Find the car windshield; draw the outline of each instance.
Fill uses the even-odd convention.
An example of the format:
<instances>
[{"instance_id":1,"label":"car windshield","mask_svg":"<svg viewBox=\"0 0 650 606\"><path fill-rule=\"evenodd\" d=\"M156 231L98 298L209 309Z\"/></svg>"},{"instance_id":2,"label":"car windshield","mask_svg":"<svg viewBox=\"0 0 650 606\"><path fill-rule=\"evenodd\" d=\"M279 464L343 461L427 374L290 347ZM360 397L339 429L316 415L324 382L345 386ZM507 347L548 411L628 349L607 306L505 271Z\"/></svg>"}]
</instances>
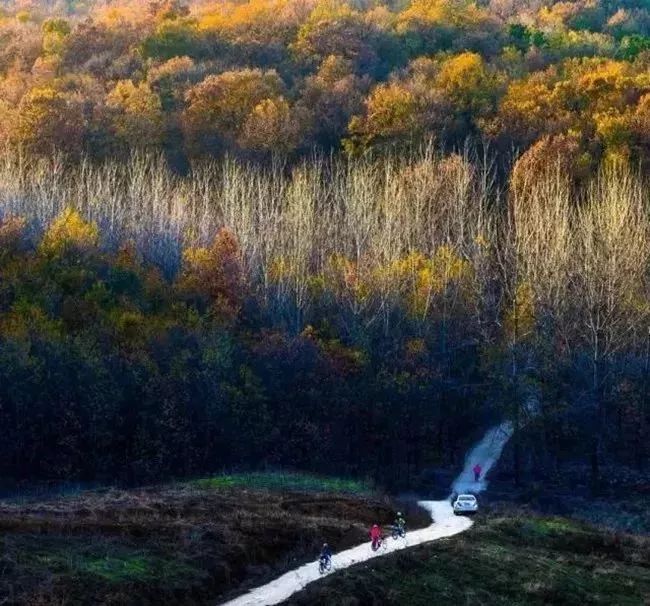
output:
<instances>
[{"instance_id":1,"label":"car windshield","mask_svg":"<svg viewBox=\"0 0 650 606\"><path fill-rule=\"evenodd\" d=\"M471 496L460 496L458 499L458 501L463 502L473 502L475 501L475 497Z\"/></svg>"}]
</instances>

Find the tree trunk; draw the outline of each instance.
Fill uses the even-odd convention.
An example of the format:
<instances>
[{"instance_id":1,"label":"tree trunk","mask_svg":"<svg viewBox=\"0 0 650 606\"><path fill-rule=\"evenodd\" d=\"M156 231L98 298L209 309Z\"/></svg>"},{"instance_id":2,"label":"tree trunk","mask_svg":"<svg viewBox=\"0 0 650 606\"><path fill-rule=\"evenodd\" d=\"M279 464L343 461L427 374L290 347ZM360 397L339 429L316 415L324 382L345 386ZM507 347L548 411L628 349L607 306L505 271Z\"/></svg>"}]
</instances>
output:
<instances>
[{"instance_id":1,"label":"tree trunk","mask_svg":"<svg viewBox=\"0 0 650 606\"><path fill-rule=\"evenodd\" d=\"M595 493L599 491L601 478L600 473L602 442L602 438L604 430L604 413L603 400L601 392L600 363L598 358L593 359L592 384L592 391L594 404L594 408L596 415L591 455L591 481L592 491Z\"/></svg>"},{"instance_id":2,"label":"tree trunk","mask_svg":"<svg viewBox=\"0 0 650 606\"><path fill-rule=\"evenodd\" d=\"M520 431L520 406L516 393L513 399L514 403L513 420L514 418L513 449L513 458L514 482L517 487L521 487L521 454Z\"/></svg>"}]
</instances>

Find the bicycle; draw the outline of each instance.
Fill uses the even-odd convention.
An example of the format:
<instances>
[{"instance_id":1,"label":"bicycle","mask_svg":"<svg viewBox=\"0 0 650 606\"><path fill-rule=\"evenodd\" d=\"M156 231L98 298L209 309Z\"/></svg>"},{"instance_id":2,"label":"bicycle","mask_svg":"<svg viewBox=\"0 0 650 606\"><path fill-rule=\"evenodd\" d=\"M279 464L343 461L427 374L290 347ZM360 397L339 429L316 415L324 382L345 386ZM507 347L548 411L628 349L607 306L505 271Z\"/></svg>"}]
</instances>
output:
<instances>
[{"instance_id":1,"label":"bicycle","mask_svg":"<svg viewBox=\"0 0 650 606\"><path fill-rule=\"evenodd\" d=\"M320 557L319 562L319 573L321 574L325 574L325 573L330 571L332 566L331 557Z\"/></svg>"},{"instance_id":2,"label":"bicycle","mask_svg":"<svg viewBox=\"0 0 650 606\"><path fill-rule=\"evenodd\" d=\"M392 537L395 541L399 538L405 538L406 534L406 531L404 526L393 526L392 529Z\"/></svg>"}]
</instances>

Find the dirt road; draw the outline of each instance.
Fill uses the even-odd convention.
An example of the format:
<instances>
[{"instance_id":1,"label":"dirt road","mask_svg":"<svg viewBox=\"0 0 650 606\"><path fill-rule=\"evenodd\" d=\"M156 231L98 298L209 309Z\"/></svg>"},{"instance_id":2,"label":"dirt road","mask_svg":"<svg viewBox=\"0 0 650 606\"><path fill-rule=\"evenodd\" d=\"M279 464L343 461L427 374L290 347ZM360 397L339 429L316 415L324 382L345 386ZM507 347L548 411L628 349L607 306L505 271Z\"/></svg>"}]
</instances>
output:
<instances>
[{"instance_id":1,"label":"dirt road","mask_svg":"<svg viewBox=\"0 0 650 606\"><path fill-rule=\"evenodd\" d=\"M449 499L441 501L419 501L420 505L431 513L433 523L425 529L408 532L406 538L394 540L388 536L384 546L377 551L372 551L368 542L334 555L332 559L332 569L329 574L382 555L457 534L463 532L472 526L472 521L465 517L454 515ZM487 485L485 475L499 458L506 443L512 434L512 425L506 422L489 430L482 439L468 453L465 460L464 468L452 485L452 490L457 493L468 492L478 493L486 489ZM222 606L268 606L278 604L304 588L308 584L321 578L318 562L314 561L306 564L287 573L267 584L252 590L236 599L227 602ZM475 483L472 469L478 462L482 468L482 477Z\"/></svg>"}]
</instances>

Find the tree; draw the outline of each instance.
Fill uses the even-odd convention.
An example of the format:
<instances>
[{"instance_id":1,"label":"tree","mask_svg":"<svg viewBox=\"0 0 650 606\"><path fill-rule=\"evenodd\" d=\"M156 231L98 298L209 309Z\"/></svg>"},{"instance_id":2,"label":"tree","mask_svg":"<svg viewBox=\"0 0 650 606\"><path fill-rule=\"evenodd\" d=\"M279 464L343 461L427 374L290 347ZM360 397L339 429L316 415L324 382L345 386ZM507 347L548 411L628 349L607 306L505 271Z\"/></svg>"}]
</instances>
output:
<instances>
[{"instance_id":1,"label":"tree","mask_svg":"<svg viewBox=\"0 0 650 606\"><path fill-rule=\"evenodd\" d=\"M242 304L243 284L244 286L239 246L235 237L229 230L222 228L218 232L209 248L190 248L185 251L183 272L179 278L178 287L180 292L200 303L208 306L218 317L233 320L238 314Z\"/></svg>"},{"instance_id":2,"label":"tree","mask_svg":"<svg viewBox=\"0 0 650 606\"><path fill-rule=\"evenodd\" d=\"M106 23L98 20L89 20L78 23L66 39L62 57L62 65L68 70L86 71L102 78L120 71L119 64L124 62L130 55L133 62L132 50L143 34L143 28L136 23L122 20L116 23L110 22Z\"/></svg>"},{"instance_id":3,"label":"tree","mask_svg":"<svg viewBox=\"0 0 650 606\"><path fill-rule=\"evenodd\" d=\"M83 116L81 109L77 101L51 87L43 87L30 90L22 100L18 108L16 123L13 130L11 138L14 143L30 153L38 155L46 155L58 150L74 155L79 155L83 148L83 140L85 132Z\"/></svg>"},{"instance_id":4,"label":"tree","mask_svg":"<svg viewBox=\"0 0 650 606\"><path fill-rule=\"evenodd\" d=\"M282 96L276 99L265 99L252 109L242 127L242 133L238 140L239 147L245 150L250 150L271 153L285 154L294 150L299 143L300 127L296 116L292 114L290 106Z\"/></svg>"},{"instance_id":5,"label":"tree","mask_svg":"<svg viewBox=\"0 0 650 606\"><path fill-rule=\"evenodd\" d=\"M204 55L206 50L197 34L196 24L192 19L164 18L156 27L155 31L141 43L141 51L144 57L162 60L168 60L175 57L186 56L198 58Z\"/></svg>"},{"instance_id":6,"label":"tree","mask_svg":"<svg viewBox=\"0 0 650 606\"><path fill-rule=\"evenodd\" d=\"M500 101L497 115L494 121L484 126L487 131L495 136L506 136L508 141L520 147L526 147L535 141L543 134L558 134L565 131L571 126L574 119L570 112L558 104L558 100L554 94L553 73L549 71L535 74L521 80L514 81L509 84L504 96Z\"/></svg>"},{"instance_id":7,"label":"tree","mask_svg":"<svg viewBox=\"0 0 650 606\"><path fill-rule=\"evenodd\" d=\"M210 76L189 90L186 97L186 107L183 117L183 125L189 148L194 153L215 152L233 146L241 134L245 121L254 109L263 101L279 99L284 91L283 82L275 71L264 71L256 69L246 69L237 71L228 71L218 75Z\"/></svg>"},{"instance_id":8,"label":"tree","mask_svg":"<svg viewBox=\"0 0 650 606\"><path fill-rule=\"evenodd\" d=\"M45 20L42 27L43 37L43 51L48 54L60 55L64 52L66 41L71 32L71 27L67 20L59 18Z\"/></svg>"},{"instance_id":9,"label":"tree","mask_svg":"<svg viewBox=\"0 0 650 606\"><path fill-rule=\"evenodd\" d=\"M203 6L198 21L199 31L218 49L235 63L242 65L270 66L281 64L288 59L290 44L295 38L299 28L310 10L310 5L303 5L287 0L249 0L242 2L220 2Z\"/></svg>"},{"instance_id":10,"label":"tree","mask_svg":"<svg viewBox=\"0 0 650 606\"><path fill-rule=\"evenodd\" d=\"M619 53L622 58L628 61L631 61L637 58L641 53L650 51L650 36L634 34L635 35L625 36L622 40L619 47Z\"/></svg>"},{"instance_id":11,"label":"tree","mask_svg":"<svg viewBox=\"0 0 650 606\"><path fill-rule=\"evenodd\" d=\"M68 207L53 221L44 234L40 244L40 251L48 255L56 255L67 252L80 253L94 249L97 245L99 240L99 234L97 226L84 220L78 211Z\"/></svg>"},{"instance_id":12,"label":"tree","mask_svg":"<svg viewBox=\"0 0 650 606\"><path fill-rule=\"evenodd\" d=\"M187 90L198 79L199 68L190 57L176 57L157 66L152 67L147 74L147 82L151 88L159 97L164 111L181 110Z\"/></svg>"},{"instance_id":13,"label":"tree","mask_svg":"<svg viewBox=\"0 0 650 606\"><path fill-rule=\"evenodd\" d=\"M587 203L577 211L576 247L573 259L575 266L571 276L574 308L575 342L581 343L588 355L586 371L583 375L590 390L590 405L588 409L592 423L590 459L593 485L597 488L600 481L600 469L611 410L611 395L615 357L621 352L646 347L650 320L650 310L645 302L647 271L650 255L647 245L650 228L642 194L623 165L615 165L604 172L589 193Z\"/></svg>"},{"instance_id":14,"label":"tree","mask_svg":"<svg viewBox=\"0 0 650 606\"><path fill-rule=\"evenodd\" d=\"M380 27L348 4L337 0L323 0L316 5L306 21L299 30L296 41L291 48L299 59L310 65L318 65L330 55L339 55L351 63L356 73L373 73L380 68L381 62L380 52L385 34Z\"/></svg>"},{"instance_id":15,"label":"tree","mask_svg":"<svg viewBox=\"0 0 650 606\"><path fill-rule=\"evenodd\" d=\"M24 235L26 221L20 217L10 217L6 219L0 219L0 269L6 261L14 257L20 249Z\"/></svg>"},{"instance_id":16,"label":"tree","mask_svg":"<svg viewBox=\"0 0 650 606\"><path fill-rule=\"evenodd\" d=\"M521 147L529 145L543 135L569 134L591 142L597 137L610 156L626 156L630 139L629 126L629 111L646 90L645 77L638 67L623 62L606 59L585 59L565 60L560 69L555 67L510 83L501 103L495 120L485 120L485 129L497 138L505 136L506 140Z\"/></svg>"},{"instance_id":17,"label":"tree","mask_svg":"<svg viewBox=\"0 0 650 606\"><path fill-rule=\"evenodd\" d=\"M349 129L350 137L344 141L345 150L350 154L355 154L377 145L412 143L421 131L422 125L417 102L412 93L399 83L379 84L372 92L365 102L364 113L360 116L354 116L350 122Z\"/></svg>"},{"instance_id":18,"label":"tree","mask_svg":"<svg viewBox=\"0 0 650 606\"><path fill-rule=\"evenodd\" d=\"M637 147L639 156L647 162L647 159L650 158L650 93L643 96L640 100L631 119L634 142Z\"/></svg>"},{"instance_id":19,"label":"tree","mask_svg":"<svg viewBox=\"0 0 650 606\"><path fill-rule=\"evenodd\" d=\"M513 194L520 193L529 194L537 183L546 183L554 180L560 175L573 181L586 177L590 167L590 156L582 150L580 142L577 138L569 135L557 135L555 136L545 136L535 143L518 158L512 169L510 179L510 188Z\"/></svg>"},{"instance_id":20,"label":"tree","mask_svg":"<svg viewBox=\"0 0 650 606\"><path fill-rule=\"evenodd\" d=\"M146 82L136 85L130 80L118 82L107 97L107 106L111 110L113 126L117 139L129 149L148 149L158 147L164 138L164 118L160 98L154 93Z\"/></svg>"},{"instance_id":21,"label":"tree","mask_svg":"<svg viewBox=\"0 0 650 606\"><path fill-rule=\"evenodd\" d=\"M435 82L449 100L456 114L466 114L471 120L476 121L489 114L492 110L496 101L498 81L495 74L491 72L480 55L472 52L466 52L451 57L442 61Z\"/></svg>"},{"instance_id":22,"label":"tree","mask_svg":"<svg viewBox=\"0 0 650 606\"><path fill-rule=\"evenodd\" d=\"M396 28L403 37L411 55L416 56L439 51L452 49L461 50L482 50L492 53L498 48L499 29L497 23L491 19L486 10L473 0L412 0L409 4L398 16Z\"/></svg>"},{"instance_id":23,"label":"tree","mask_svg":"<svg viewBox=\"0 0 650 606\"><path fill-rule=\"evenodd\" d=\"M306 119L307 123L306 127L310 141L325 148L335 148L339 146L352 116L362 111L363 97L370 84L370 78L354 76L351 63L339 55L330 55L323 62L316 73L306 79L305 88L296 107Z\"/></svg>"}]
</instances>

